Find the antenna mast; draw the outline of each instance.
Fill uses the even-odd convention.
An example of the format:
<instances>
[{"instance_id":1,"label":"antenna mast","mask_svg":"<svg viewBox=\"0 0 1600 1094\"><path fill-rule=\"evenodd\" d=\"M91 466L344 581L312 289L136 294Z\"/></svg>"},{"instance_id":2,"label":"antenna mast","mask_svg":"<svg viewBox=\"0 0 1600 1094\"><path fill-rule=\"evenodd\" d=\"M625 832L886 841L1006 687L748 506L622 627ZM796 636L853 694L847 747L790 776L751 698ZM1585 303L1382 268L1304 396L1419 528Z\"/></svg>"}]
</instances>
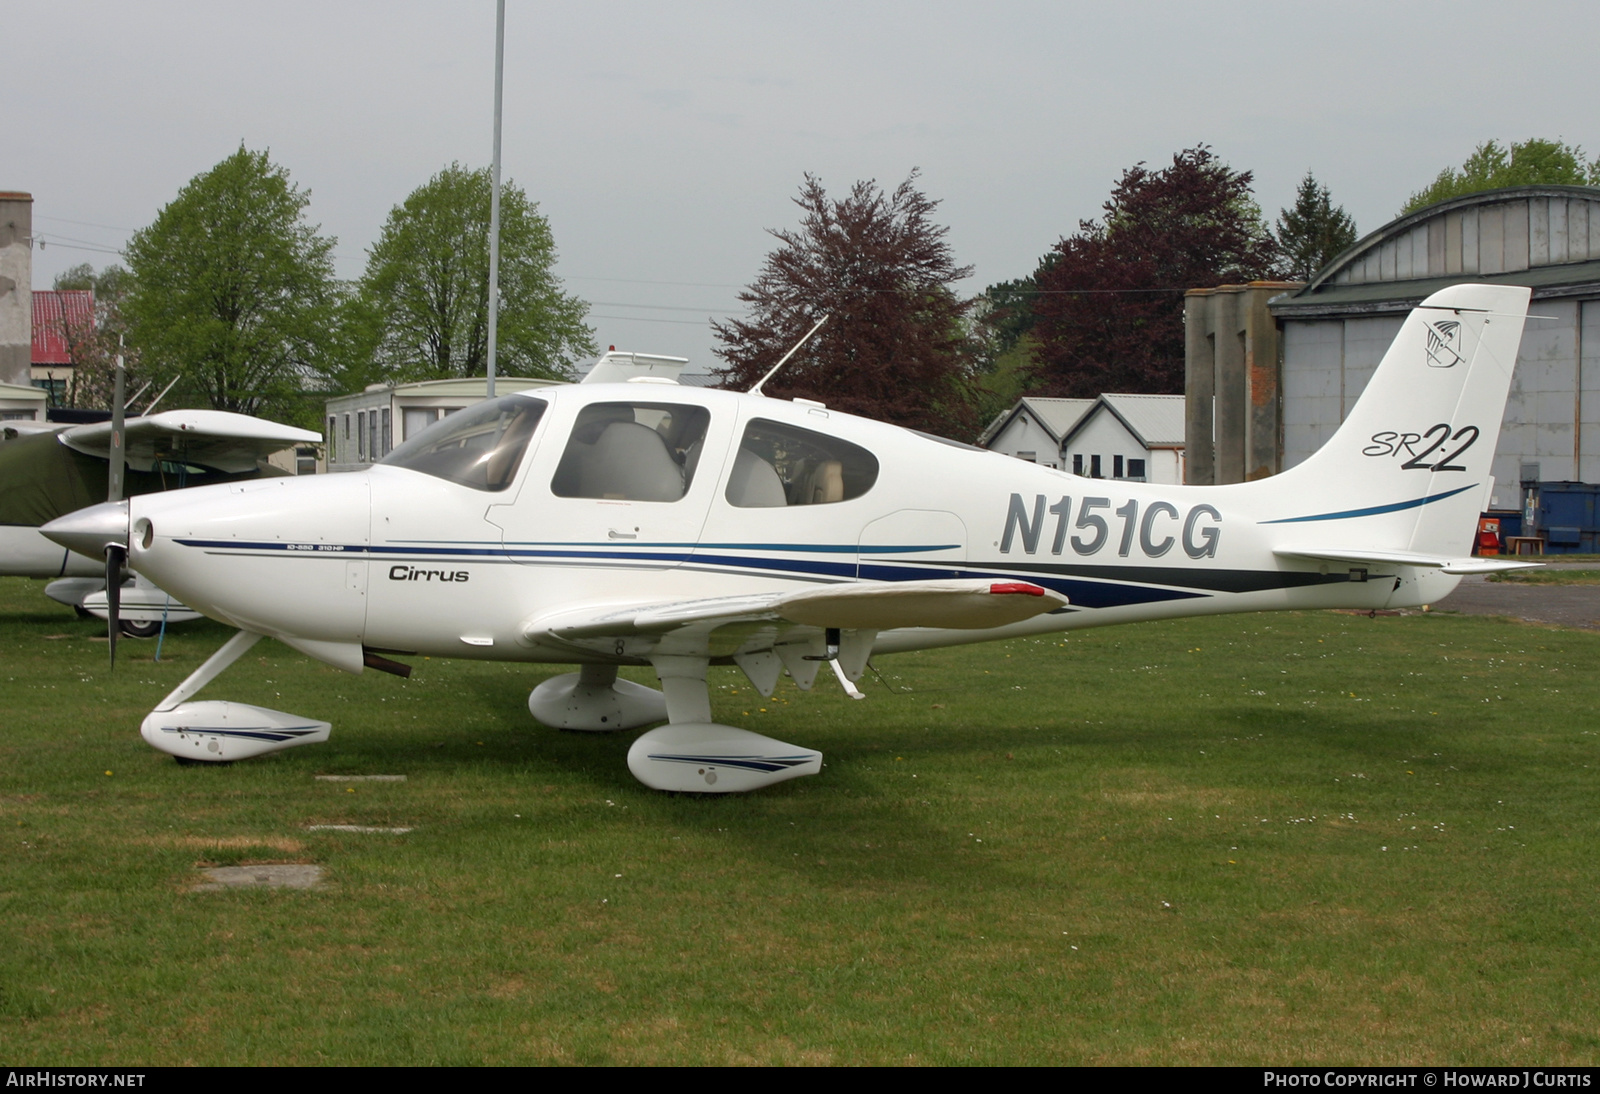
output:
<instances>
[{"instance_id":1,"label":"antenna mast","mask_svg":"<svg viewBox=\"0 0 1600 1094\"><path fill-rule=\"evenodd\" d=\"M749 391L748 394L759 395L764 394L762 390L764 384L775 375L792 356L815 334L827 320L829 316L825 314Z\"/></svg>"}]
</instances>

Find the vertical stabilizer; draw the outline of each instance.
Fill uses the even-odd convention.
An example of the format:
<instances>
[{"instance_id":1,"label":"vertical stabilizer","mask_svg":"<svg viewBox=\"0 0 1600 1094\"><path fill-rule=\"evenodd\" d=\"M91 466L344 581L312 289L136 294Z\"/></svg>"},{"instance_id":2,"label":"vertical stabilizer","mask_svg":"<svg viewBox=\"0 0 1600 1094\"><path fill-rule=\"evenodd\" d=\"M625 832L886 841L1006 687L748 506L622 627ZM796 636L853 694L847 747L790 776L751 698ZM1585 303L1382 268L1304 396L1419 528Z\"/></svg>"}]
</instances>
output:
<instances>
[{"instance_id":1,"label":"vertical stabilizer","mask_svg":"<svg viewBox=\"0 0 1600 1094\"><path fill-rule=\"evenodd\" d=\"M1526 287L1462 284L1434 293L1411 313L1356 404L1332 439L1304 463L1260 485L1279 494L1271 506L1283 515L1262 521L1281 532L1281 547L1342 546L1454 556L1469 555L1477 518L1491 482L1490 472L1530 296Z\"/></svg>"}]
</instances>

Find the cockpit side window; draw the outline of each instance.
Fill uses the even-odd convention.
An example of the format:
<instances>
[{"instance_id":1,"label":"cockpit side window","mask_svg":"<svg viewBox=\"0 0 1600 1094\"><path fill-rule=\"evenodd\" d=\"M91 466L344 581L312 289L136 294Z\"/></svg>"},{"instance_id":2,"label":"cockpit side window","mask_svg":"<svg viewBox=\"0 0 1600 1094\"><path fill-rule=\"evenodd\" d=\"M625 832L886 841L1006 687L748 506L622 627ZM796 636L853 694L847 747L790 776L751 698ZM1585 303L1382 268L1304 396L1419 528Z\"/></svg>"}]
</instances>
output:
<instances>
[{"instance_id":1,"label":"cockpit side window","mask_svg":"<svg viewBox=\"0 0 1600 1094\"><path fill-rule=\"evenodd\" d=\"M502 491L509 486L548 403L543 400L514 395L491 400L464 409L436 422L392 451L381 463L421 472L476 489L492 492Z\"/></svg>"},{"instance_id":2,"label":"cockpit side window","mask_svg":"<svg viewBox=\"0 0 1600 1094\"><path fill-rule=\"evenodd\" d=\"M693 479L709 423L709 411L693 405L633 403L595 403L581 410L550 487L558 497L661 502L677 501L685 495Z\"/></svg>"},{"instance_id":3,"label":"cockpit side window","mask_svg":"<svg viewBox=\"0 0 1600 1094\"><path fill-rule=\"evenodd\" d=\"M865 494L875 483L879 469L877 458L858 445L806 429L769 420L757 419L750 421L733 462L724 496L734 507L757 508L823 504L851 500Z\"/></svg>"}]
</instances>

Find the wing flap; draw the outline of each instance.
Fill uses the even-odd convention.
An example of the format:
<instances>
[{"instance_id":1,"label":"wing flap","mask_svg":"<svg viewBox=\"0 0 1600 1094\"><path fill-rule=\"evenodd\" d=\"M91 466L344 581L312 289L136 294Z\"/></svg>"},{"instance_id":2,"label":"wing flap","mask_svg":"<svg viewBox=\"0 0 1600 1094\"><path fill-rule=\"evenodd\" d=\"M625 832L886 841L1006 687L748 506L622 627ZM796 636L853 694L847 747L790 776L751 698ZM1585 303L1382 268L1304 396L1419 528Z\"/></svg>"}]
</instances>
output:
<instances>
[{"instance_id":1,"label":"wing flap","mask_svg":"<svg viewBox=\"0 0 1600 1094\"><path fill-rule=\"evenodd\" d=\"M1542 563L1515 561L1477 556L1461 557L1450 557L1417 552L1335 548L1274 549L1275 558L1373 565L1400 565L1439 569L1445 574L1462 575L1501 572L1540 567Z\"/></svg>"},{"instance_id":2,"label":"wing flap","mask_svg":"<svg viewBox=\"0 0 1600 1094\"><path fill-rule=\"evenodd\" d=\"M546 637L569 641L660 635L692 626L709 628L743 622L780 621L802 626L879 631L913 627L984 629L1015 623L1066 606L1067 597L1027 582L992 582L984 579L913 582L869 582L823 586L805 590L561 613L536 619L524 626L524 636L533 641Z\"/></svg>"}]
</instances>

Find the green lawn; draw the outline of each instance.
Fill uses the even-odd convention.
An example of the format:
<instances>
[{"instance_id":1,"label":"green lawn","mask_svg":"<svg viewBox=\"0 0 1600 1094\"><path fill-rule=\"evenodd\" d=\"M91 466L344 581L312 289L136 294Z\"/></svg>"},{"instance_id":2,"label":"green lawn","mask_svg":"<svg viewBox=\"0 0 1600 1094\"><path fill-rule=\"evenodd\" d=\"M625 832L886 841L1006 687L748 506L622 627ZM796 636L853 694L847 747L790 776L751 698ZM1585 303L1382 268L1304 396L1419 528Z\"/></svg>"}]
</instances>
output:
<instances>
[{"instance_id":1,"label":"green lawn","mask_svg":"<svg viewBox=\"0 0 1600 1094\"><path fill-rule=\"evenodd\" d=\"M530 720L525 695L546 673L524 667L419 660L413 679L345 675L263 642L203 693L331 719L332 741L222 768L181 768L137 738L141 716L227 636L210 623L176 628L154 664L155 642L128 642L113 675L95 628L41 597L39 582L0 580L0 648L8 709L0 750L0 1057L15 1064L374 1063L1594 1063L1600 1059L1600 840L1594 806L1600 784L1600 635L1437 613L1377 618L1327 613L1215 618L885 658L856 703L828 684L762 701L735 670L714 670L713 708L722 720L824 750L824 773L742 797L668 796L637 785L623 759L630 738L554 733ZM307 861L329 872L322 890L194 892L198 864ZM307 832L326 823L414 827L404 836ZM327 784L321 773L404 773L405 783Z\"/></svg>"}]
</instances>

